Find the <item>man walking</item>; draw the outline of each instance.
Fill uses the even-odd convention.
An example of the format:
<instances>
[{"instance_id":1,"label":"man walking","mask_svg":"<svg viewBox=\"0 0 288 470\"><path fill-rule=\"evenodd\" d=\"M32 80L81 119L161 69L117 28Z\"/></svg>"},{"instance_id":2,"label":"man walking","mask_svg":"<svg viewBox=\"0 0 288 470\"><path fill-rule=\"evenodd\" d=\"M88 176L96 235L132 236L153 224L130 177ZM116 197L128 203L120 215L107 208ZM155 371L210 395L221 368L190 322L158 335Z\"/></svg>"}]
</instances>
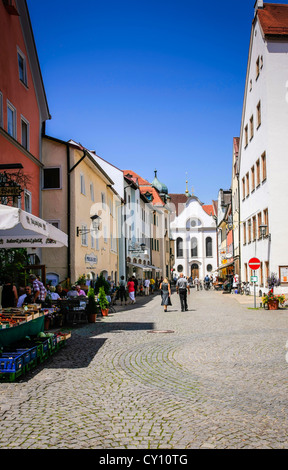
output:
<instances>
[{"instance_id":1,"label":"man walking","mask_svg":"<svg viewBox=\"0 0 288 470\"><path fill-rule=\"evenodd\" d=\"M190 296L190 288L188 282L186 278L184 278L183 273L180 273L180 276L177 281L176 286L176 290L180 297L181 309L182 312L188 310L187 299L187 289Z\"/></svg>"},{"instance_id":2,"label":"man walking","mask_svg":"<svg viewBox=\"0 0 288 470\"><path fill-rule=\"evenodd\" d=\"M149 295L149 291L150 281L148 278L144 280L145 296Z\"/></svg>"}]
</instances>

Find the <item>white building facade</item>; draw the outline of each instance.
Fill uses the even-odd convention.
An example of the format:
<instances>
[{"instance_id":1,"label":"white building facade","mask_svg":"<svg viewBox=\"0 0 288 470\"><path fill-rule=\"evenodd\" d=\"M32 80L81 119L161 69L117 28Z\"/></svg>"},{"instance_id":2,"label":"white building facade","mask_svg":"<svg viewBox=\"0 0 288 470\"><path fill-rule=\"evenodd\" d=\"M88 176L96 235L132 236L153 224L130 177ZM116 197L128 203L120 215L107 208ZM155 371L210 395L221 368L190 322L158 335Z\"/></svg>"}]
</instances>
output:
<instances>
[{"instance_id":1,"label":"white building facade","mask_svg":"<svg viewBox=\"0 0 288 470\"><path fill-rule=\"evenodd\" d=\"M248 281L253 273L249 267L249 260L254 257L259 258L261 265L256 273L258 277L257 288L267 292L267 277L274 272L282 281L280 291L287 291L288 285L288 225L286 221L285 211L288 200L288 187L287 183L288 165L288 101L287 97L288 75L288 5L266 4L258 0L255 5L255 15L252 26L246 80L241 126L239 150L239 164L241 264L242 281Z\"/></svg>"},{"instance_id":2,"label":"white building facade","mask_svg":"<svg viewBox=\"0 0 288 470\"><path fill-rule=\"evenodd\" d=\"M197 277L202 281L207 274L210 276L217 268L217 243L216 218L213 214L212 206L204 206L197 197L191 196L170 194L171 200L170 206L172 214L170 226L171 236L175 242L174 276L178 277L182 271L184 276L193 279Z\"/></svg>"}]
</instances>

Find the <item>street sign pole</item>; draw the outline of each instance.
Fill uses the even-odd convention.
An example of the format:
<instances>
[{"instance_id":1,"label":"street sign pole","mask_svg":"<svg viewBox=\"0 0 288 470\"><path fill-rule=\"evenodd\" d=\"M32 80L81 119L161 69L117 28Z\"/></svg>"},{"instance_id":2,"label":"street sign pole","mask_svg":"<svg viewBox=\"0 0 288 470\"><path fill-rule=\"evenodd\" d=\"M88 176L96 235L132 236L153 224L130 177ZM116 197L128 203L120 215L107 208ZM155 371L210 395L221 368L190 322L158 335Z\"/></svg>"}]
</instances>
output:
<instances>
[{"instance_id":1,"label":"street sign pole","mask_svg":"<svg viewBox=\"0 0 288 470\"><path fill-rule=\"evenodd\" d=\"M256 310L256 282L252 283L254 284L254 307ZM253 272L253 276L255 276L255 269Z\"/></svg>"}]
</instances>

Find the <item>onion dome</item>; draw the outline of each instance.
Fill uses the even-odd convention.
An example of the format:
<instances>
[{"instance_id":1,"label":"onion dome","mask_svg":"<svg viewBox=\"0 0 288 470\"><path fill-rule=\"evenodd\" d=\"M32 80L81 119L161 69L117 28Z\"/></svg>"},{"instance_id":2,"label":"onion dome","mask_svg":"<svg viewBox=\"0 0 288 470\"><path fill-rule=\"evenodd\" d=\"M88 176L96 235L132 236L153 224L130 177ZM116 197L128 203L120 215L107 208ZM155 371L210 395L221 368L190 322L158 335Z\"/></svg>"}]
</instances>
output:
<instances>
[{"instance_id":1,"label":"onion dome","mask_svg":"<svg viewBox=\"0 0 288 470\"><path fill-rule=\"evenodd\" d=\"M155 175L154 179L151 184L160 194L168 194L168 190L167 186L159 181L157 177L157 170L154 171Z\"/></svg>"}]
</instances>

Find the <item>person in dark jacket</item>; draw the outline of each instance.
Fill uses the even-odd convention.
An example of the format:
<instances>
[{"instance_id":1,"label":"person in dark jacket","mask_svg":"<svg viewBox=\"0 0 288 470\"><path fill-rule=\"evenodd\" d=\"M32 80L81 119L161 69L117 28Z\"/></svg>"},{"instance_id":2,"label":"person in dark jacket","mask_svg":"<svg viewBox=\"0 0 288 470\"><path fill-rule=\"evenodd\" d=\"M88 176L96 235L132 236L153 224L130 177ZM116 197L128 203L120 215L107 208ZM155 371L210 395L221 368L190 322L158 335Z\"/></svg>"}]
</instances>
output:
<instances>
[{"instance_id":1,"label":"person in dark jacket","mask_svg":"<svg viewBox=\"0 0 288 470\"><path fill-rule=\"evenodd\" d=\"M2 298L1 305L2 303L2 308L16 307L17 305L18 299L18 295L16 287L12 282L11 278L7 276L5 279L2 291Z\"/></svg>"}]
</instances>

